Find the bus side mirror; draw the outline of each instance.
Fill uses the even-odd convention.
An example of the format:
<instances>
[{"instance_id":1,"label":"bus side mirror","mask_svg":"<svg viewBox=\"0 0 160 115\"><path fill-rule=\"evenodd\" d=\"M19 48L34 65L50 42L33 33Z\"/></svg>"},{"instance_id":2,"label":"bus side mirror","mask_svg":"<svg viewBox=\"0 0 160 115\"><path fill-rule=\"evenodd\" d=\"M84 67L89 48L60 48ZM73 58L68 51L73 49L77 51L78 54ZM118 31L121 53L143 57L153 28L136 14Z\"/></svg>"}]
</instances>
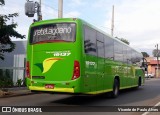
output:
<instances>
[{"instance_id":1,"label":"bus side mirror","mask_svg":"<svg viewBox=\"0 0 160 115\"><path fill-rule=\"evenodd\" d=\"M141 67L145 70L143 71L148 71L148 66L146 62L142 62Z\"/></svg>"},{"instance_id":2,"label":"bus side mirror","mask_svg":"<svg viewBox=\"0 0 160 115\"><path fill-rule=\"evenodd\" d=\"M141 65L143 67L145 67L145 63L143 61Z\"/></svg>"}]
</instances>

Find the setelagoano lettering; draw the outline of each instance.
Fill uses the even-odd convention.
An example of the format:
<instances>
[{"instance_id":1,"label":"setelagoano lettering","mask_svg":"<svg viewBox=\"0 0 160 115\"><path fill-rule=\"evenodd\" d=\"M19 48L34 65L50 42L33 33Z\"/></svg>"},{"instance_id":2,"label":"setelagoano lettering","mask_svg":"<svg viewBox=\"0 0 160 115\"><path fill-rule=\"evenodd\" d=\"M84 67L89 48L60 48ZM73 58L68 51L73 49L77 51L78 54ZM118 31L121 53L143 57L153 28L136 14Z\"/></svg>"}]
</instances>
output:
<instances>
[{"instance_id":1,"label":"setelagoano lettering","mask_svg":"<svg viewBox=\"0 0 160 115\"><path fill-rule=\"evenodd\" d=\"M54 29L50 28L42 28L35 31L34 32L34 36L48 35L55 35L60 33L61 34L67 34L71 33L72 29L70 28L72 27L64 28L60 27L62 28L52 28Z\"/></svg>"}]
</instances>

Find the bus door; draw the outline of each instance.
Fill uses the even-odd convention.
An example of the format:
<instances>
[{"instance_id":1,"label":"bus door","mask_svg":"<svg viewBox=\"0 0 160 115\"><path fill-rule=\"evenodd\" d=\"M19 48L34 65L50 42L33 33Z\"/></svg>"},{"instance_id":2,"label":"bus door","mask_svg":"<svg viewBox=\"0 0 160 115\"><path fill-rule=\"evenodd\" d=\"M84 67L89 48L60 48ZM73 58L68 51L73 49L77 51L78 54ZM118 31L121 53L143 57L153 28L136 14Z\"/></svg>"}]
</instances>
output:
<instances>
[{"instance_id":1,"label":"bus door","mask_svg":"<svg viewBox=\"0 0 160 115\"><path fill-rule=\"evenodd\" d=\"M103 82L105 77L104 76L104 67L105 59L104 61L105 53L104 46L104 42L97 40L97 91L103 90L104 86L103 88L104 84L104 82Z\"/></svg>"}]
</instances>

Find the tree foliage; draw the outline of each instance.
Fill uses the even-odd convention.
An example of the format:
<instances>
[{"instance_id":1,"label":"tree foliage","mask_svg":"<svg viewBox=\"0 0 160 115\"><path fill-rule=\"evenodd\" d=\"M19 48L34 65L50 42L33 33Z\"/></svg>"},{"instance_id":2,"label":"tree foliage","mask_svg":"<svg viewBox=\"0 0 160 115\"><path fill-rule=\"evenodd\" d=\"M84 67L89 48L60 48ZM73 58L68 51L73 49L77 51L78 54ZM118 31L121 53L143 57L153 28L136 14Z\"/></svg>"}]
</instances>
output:
<instances>
[{"instance_id":1,"label":"tree foliage","mask_svg":"<svg viewBox=\"0 0 160 115\"><path fill-rule=\"evenodd\" d=\"M145 57L149 57L149 54L146 52L141 52L144 58Z\"/></svg>"},{"instance_id":2,"label":"tree foliage","mask_svg":"<svg viewBox=\"0 0 160 115\"><path fill-rule=\"evenodd\" d=\"M7 25L7 20L8 22L11 18L19 16L18 15L18 13L13 13L15 14L0 15L0 59L4 60L4 53L7 52L11 52L15 49L15 45L11 40L12 37L21 38L21 39L26 38L24 37L26 36L22 35L15 30L18 25L16 23L8 24ZM0 5L2 5L0 6L5 5L5 1L4 0L0 0Z\"/></svg>"},{"instance_id":3,"label":"tree foliage","mask_svg":"<svg viewBox=\"0 0 160 115\"><path fill-rule=\"evenodd\" d=\"M160 50L157 51L157 49L154 49L152 52L153 56L155 57L159 56L157 57L160 57Z\"/></svg>"},{"instance_id":4,"label":"tree foliage","mask_svg":"<svg viewBox=\"0 0 160 115\"><path fill-rule=\"evenodd\" d=\"M127 39L115 37L116 38L125 43L128 45L130 44L128 40Z\"/></svg>"},{"instance_id":5,"label":"tree foliage","mask_svg":"<svg viewBox=\"0 0 160 115\"><path fill-rule=\"evenodd\" d=\"M0 0L0 5L5 5L5 1L4 0Z\"/></svg>"}]
</instances>

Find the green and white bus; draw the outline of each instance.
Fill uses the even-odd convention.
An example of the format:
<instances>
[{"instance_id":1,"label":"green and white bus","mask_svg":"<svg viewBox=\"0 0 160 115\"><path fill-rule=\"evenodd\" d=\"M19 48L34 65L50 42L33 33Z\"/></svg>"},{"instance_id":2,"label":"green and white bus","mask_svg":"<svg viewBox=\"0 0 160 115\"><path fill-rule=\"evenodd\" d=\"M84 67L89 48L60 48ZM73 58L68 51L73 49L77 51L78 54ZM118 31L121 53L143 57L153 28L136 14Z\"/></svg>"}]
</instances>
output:
<instances>
[{"instance_id":1,"label":"green and white bus","mask_svg":"<svg viewBox=\"0 0 160 115\"><path fill-rule=\"evenodd\" d=\"M63 19L58 19L35 22L30 26L28 37L27 53L26 72L26 83L28 88L32 91L42 91L52 93L63 93L86 94L98 94L108 92L112 92L113 97L117 97L119 90L134 87L138 87L144 84L144 72L142 68L140 68L140 63L142 58L142 54L137 51L124 43L110 36L103 32L86 22L80 19L76 18L65 18Z\"/></svg>"}]
</instances>

